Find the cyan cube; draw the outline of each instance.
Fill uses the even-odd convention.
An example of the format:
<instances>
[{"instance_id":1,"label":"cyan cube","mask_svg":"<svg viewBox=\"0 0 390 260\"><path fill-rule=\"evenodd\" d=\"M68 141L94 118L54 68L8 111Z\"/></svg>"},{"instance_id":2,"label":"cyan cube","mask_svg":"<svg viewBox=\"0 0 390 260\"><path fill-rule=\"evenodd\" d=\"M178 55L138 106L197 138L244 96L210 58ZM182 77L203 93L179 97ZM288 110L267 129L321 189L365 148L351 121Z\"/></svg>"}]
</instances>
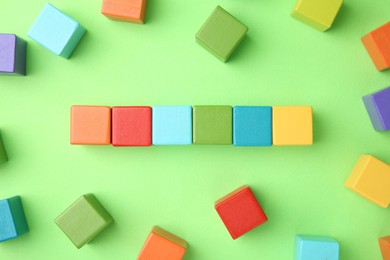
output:
<instances>
[{"instance_id":1,"label":"cyan cube","mask_svg":"<svg viewBox=\"0 0 390 260\"><path fill-rule=\"evenodd\" d=\"M27 222L25 216L20 196L15 196L7 199L0 200L0 242L2 242L11 239L16 238L24 234L29 230Z\"/></svg>"},{"instance_id":2,"label":"cyan cube","mask_svg":"<svg viewBox=\"0 0 390 260\"><path fill-rule=\"evenodd\" d=\"M19 37L14 34L0 34L0 74L9 75L26 75L26 49L27 45L26 41Z\"/></svg>"},{"instance_id":3,"label":"cyan cube","mask_svg":"<svg viewBox=\"0 0 390 260\"><path fill-rule=\"evenodd\" d=\"M339 243L332 238L323 236L317 236L297 235L295 239L295 256L294 260L339 260Z\"/></svg>"},{"instance_id":4,"label":"cyan cube","mask_svg":"<svg viewBox=\"0 0 390 260\"><path fill-rule=\"evenodd\" d=\"M28 33L28 36L57 55L61 56L68 59L83 36L86 31L79 23L56 8L48 3L45 6L38 17Z\"/></svg>"},{"instance_id":5,"label":"cyan cube","mask_svg":"<svg viewBox=\"0 0 390 260\"><path fill-rule=\"evenodd\" d=\"M152 139L153 145L187 145L192 144L192 106L152 106Z\"/></svg>"},{"instance_id":6,"label":"cyan cube","mask_svg":"<svg viewBox=\"0 0 390 260\"><path fill-rule=\"evenodd\" d=\"M272 146L272 107L268 106L234 106L233 109L233 144L236 146Z\"/></svg>"},{"instance_id":7,"label":"cyan cube","mask_svg":"<svg viewBox=\"0 0 390 260\"><path fill-rule=\"evenodd\" d=\"M374 93L368 95L363 97L363 100L374 128L378 131L383 131L390 130L390 87L384 89Z\"/></svg>"}]
</instances>

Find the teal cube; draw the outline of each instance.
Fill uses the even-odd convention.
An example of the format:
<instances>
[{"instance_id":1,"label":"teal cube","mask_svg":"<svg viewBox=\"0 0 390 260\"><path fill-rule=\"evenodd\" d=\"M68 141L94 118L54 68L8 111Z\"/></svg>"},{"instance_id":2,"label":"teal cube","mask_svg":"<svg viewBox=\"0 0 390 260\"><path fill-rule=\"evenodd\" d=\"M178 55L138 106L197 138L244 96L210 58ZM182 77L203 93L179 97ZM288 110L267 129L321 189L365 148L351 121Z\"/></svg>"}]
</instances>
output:
<instances>
[{"instance_id":1,"label":"teal cube","mask_svg":"<svg viewBox=\"0 0 390 260\"><path fill-rule=\"evenodd\" d=\"M29 230L28 226L24 212L20 196L15 196L7 199L0 200L0 242L16 238L24 234Z\"/></svg>"},{"instance_id":2,"label":"teal cube","mask_svg":"<svg viewBox=\"0 0 390 260\"><path fill-rule=\"evenodd\" d=\"M192 144L192 106L152 106L152 135L153 145L187 145Z\"/></svg>"},{"instance_id":3,"label":"teal cube","mask_svg":"<svg viewBox=\"0 0 390 260\"><path fill-rule=\"evenodd\" d=\"M226 62L242 40L245 36L249 28L241 22L226 11L221 7L217 6L209 17L200 29L196 35L196 41L203 47L219 59L224 62Z\"/></svg>"},{"instance_id":4,"label":"teal cube","mask_svg":"<svg viewBox=\"0 0 390 260\"><path fill-rule=\"evenodd\" d=\"M65 58L69 58L86 31L79 23L50 4L46 4L28 33L28 36L40 44L54 53Z\"/></svg>"},{"instance_id":5,"label":"teal cube","mask_svg":"<svg viewBox=\"0 0 390 260\"><path fill-rule=\"evenodd\" d=\"M236 146L272 146L272 107L268 106L235 106L233 109L233 144Z\"/></svg>"},{"instance_id":6,"label":"teal cube","mask_svg":"<svg viewBox=\"0 0 390 260\"><path fill-rule=\"evenodd\" d=\"M4 146L2 139L1 132L0 135L0 163L4 163L4 162L8 161L8 159Z\"/></svg>"},{"instance_id":7,"label":"teal cube","mask_svg":"<svg viewBox=\"0 0 390 260\"><path fill-rule=\"evenodd\" d=\"M297 235L295 239L295 260L339 260L339 243L332 238L324 236L317 236Z\"/></svg>"}]
</instances>

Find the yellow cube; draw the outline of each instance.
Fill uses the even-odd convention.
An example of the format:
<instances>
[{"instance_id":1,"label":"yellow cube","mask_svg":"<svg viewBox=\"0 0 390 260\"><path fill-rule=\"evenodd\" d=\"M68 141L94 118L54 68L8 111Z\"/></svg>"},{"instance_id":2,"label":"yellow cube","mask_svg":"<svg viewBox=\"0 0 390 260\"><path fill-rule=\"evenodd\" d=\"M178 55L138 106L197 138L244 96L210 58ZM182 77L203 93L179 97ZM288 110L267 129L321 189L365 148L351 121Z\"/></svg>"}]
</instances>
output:
<instances>
[{"instance_id":1,"label":"yellow cube","mask_svg":"<svg viewBox=\"0 0 390 260\"><path fill-rule=\"evenodd\" d=\"M331 27L334 20L342 4L343 0L298 0L296 5L291 15L296 19L312 27L321 31L326 31Z\"/></svg>"},{"instance_id":2,"label":"yellow cube","mask_svg":"<svg viewBox=\"0 0 390 260\"><path fill-rule=\"evenodd\" d=\"M374 157L369 155L362 155L359 159L348 178L344 184L347 188L355 192L371 201L376 204L386 209L389 205L390 199L390 166Z\"/></svg>"},{"instance_id":3,"label":"yellow cube","mask_svg":"<svg viewBox=\"0 0 390 260\"><path fill-rule=\"evenodd\" d=\"M273 145L313 145L313 129L312 110L312 106L275 106L272 113L273 123Z\"/></svg>"}]
</instances>

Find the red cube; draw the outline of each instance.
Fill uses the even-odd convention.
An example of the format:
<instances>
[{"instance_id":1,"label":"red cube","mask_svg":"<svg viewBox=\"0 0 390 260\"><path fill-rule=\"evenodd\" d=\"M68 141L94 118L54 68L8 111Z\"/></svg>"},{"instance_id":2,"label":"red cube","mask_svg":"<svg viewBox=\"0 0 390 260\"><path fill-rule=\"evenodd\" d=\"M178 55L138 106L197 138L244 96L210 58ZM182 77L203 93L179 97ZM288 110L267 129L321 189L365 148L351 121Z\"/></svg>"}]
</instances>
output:
<instances>
[{"instance_id":1,"label":"red cube","mask_svg":"<svg viewBox=\"0 0 390 260\"><path fill-rule=\"evenodd\" d=\"M130 107L112 107L112 146L150 146L152 143L152 108L145 106L134 106Z\"/></svg>"},{"instance_id":2,"label":"red cube","mask_svg":"<svg viewBox=\"0 0 390 260\"><path fill-rule=\"evenodd\" d=\"M267 221L268 219L260 205L249 187L245 185L232 192L220 199L215 202L215 208L229 232L233 239L235 239L239 237Z\"/></svg>"}]
</instances>

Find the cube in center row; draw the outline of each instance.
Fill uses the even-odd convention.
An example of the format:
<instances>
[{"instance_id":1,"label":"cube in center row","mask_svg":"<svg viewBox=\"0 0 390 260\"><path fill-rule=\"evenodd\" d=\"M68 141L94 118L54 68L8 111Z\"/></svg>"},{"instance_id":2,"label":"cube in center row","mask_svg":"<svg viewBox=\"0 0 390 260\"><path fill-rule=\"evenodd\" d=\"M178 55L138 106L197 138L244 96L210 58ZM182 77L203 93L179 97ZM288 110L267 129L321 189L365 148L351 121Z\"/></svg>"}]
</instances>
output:
<instances>
[{"instance_id":1,"label":"cube in center row","mask_svg":"<svg viewBox=\"0 0 390 260\"><path fill-rule=\"evenodd\" d=\"M217 144L233 144L237 146L262 146L281 145L312 145L312 108L308 106L286 107L250 106L156 106L151 107L147 106L110 107L105 106L71 106L71 144L113 144L113 146L140 146L161 145Z\"/></svg>"}]
</instances>

